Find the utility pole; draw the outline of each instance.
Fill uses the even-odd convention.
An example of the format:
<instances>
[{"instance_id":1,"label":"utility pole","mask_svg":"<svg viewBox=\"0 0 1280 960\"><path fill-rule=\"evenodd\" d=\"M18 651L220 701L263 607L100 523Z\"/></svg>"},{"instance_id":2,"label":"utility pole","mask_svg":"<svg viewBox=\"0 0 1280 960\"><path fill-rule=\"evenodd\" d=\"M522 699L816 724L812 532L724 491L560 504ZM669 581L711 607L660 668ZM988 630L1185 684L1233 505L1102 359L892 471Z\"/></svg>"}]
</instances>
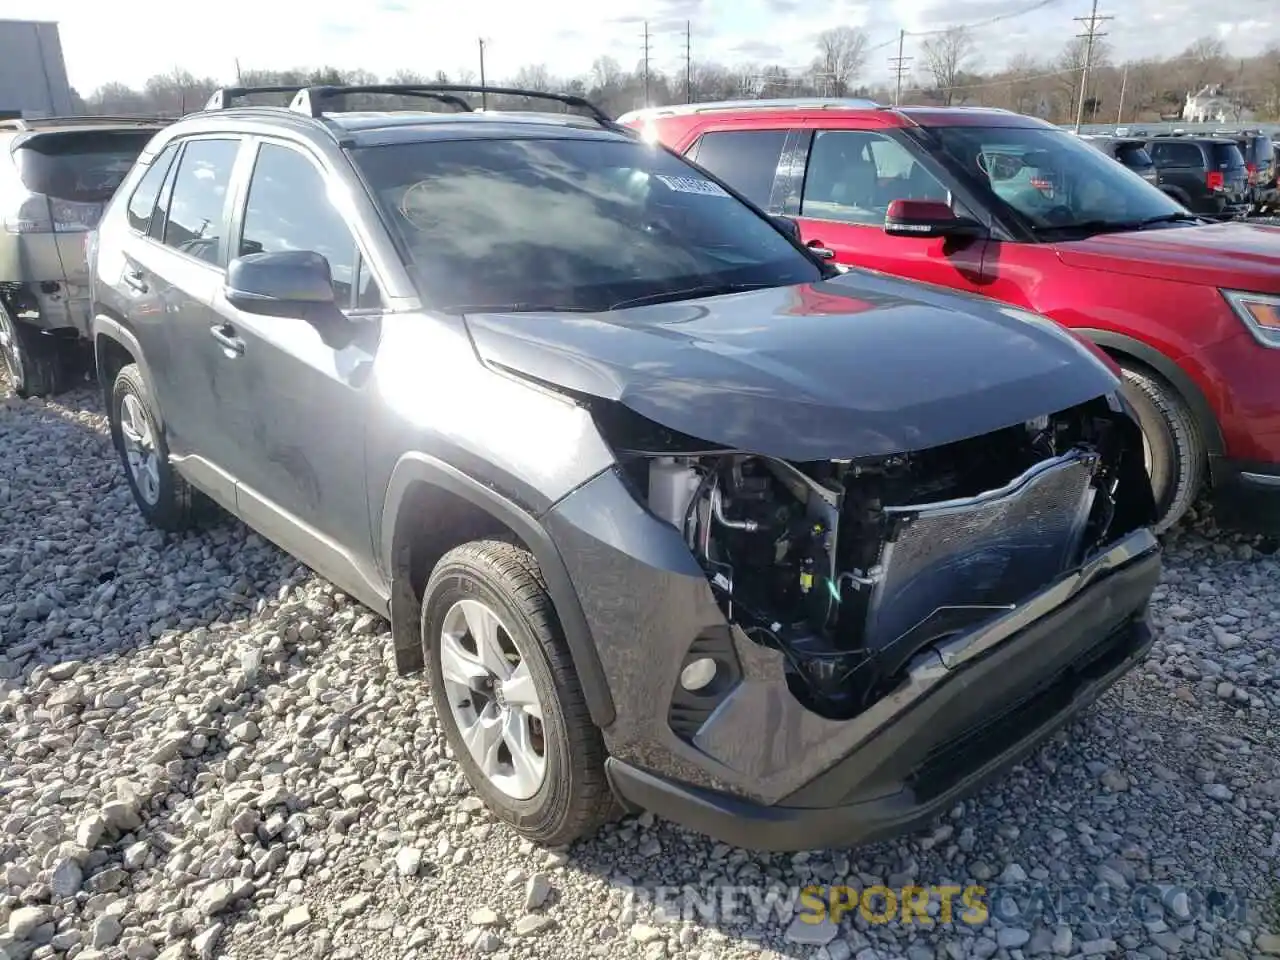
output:
<instances>
[{"instance_id":1,"label":"utility pole","mask_svg":"<svg viewBox=\"0 0 1280 960\"><path fill-rule=\"evenodd\" d=\"M894 106L900 105L903 78L909 70L908 65L914 58L904 56L905 30L900 30L897 57L889 58L889 62L893 67L896 77Z\"/></svg>"},{"instance_id":2,"label":"utility pole","mask_svg":"<svg viewBox=\"0 0 1280 960\"><path fill-rule=\"evenodd\" d=\"M1127 85L1127 77L1129 70L1129 65L1126 61L1122 75L1122 83L1119 96L1119 104L1117 112L1117 125L1121 125L1125 97Z\"/></svg>"},{"instance_id":3,"label":"utility pole","mask_svg":"<svg viewBox=\"0 0 1280 960\"><path fill-rule=\"evenodd\" d=\"M1075 126L1075 132L1079 133L1083 119L1085 98L1086 98L1095 42L1107 34L1098 32L1098 26L1103 22L1115 19L1111 16L1099 17L1097 12L1098 0L1092 0L1091 13L1087 18L1082 17L1072 18L1077 22L1086 24L1086 32L1077 34L1077 38L1086 40L1086 47Z\"/></svg>"},{"instance_id":4,"label":"utility pole","mask_svg":"<svg viewBox=\"0 0 1280 960\"><path fill-rule=\"evenodd\" d=\"M686 103L693 103L692 92L692 71L691 48L691 21L687 20L686 23L685 51L686 69Z\"/></svg>"},{"instance_id":5,"label":"utility pole","mask_svg":"<svg viewBox=\"0 0 1280 960\"><path fill-rule=\"evenodd\" d=\"M481 96L482 98L482 109L487 109L487 93L482 89L486 86L485 73L485 52L486 42L483 37L478 39L479 51L479 66L480 84L482 88Z\"/></svg>"},{"instance_id":6,"label":"utility pole","mask_svg":"<svg viewBox=\"0 0 1280 960\"><path fill-rule=\"evenodd\" d=\"M239 59L238 57L234 59L237 85L242 85L242 73Z\"/></svg>"},{"instance_id":7,"label":"utility pole","mask_svg":"<svg viewBox=\"0 0 1280 960\"><path fill-rule=\"evenodd\" d=\"M650 37L647 19L644 23L643 42L644 104L647 107L650 103Z\"/></svg>"}]
</instances>

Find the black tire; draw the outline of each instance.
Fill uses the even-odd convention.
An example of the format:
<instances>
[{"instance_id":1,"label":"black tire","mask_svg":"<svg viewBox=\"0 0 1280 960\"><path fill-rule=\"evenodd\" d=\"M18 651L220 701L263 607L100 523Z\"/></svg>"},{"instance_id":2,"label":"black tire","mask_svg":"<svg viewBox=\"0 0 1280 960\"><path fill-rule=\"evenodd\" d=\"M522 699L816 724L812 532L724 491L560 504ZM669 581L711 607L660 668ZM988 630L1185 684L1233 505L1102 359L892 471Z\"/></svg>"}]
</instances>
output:
<instances>
[{"instance_id":1,"label":"black tire","mask_svg":"<svg viewBox=\"0 0 1280 960\"><path fill-rule=\"evenodd\" d=\"M449 745L474 790L494 814L532 842L558 847L592 834L619 811L604 772L605 750L601 733L591 719L554 607L534 558L525 549L504 541L475 541L450 550L435 567L424 590L420 631L435 710ZM463 740L446 697L439 645L445 615L459 599L476 598L491 608L516 635L511 637L529 667L543 712L542 728L546 771L541 786L529 800L518 800L497 788L479 768Z\"/></svg>"},{"instance_id":2,"label":"black tire","mask_svg":"<svg viewBox=\"0 0 1280 960\"><path fill-rule=\"evenodd\" d=\"M163 432L159 427L151 394L137 365L130 363L119 370L112 386L109 419L112 439L120 458L127 482L140 512L150 524L162 530L176 532L188 529L196 523L197 493L177 472L169 461L169 453ZM153 504L140 491L128 462L122 428L122 408L127 396L136 397L148 422L157 459L158 494Z\"/></svg>"},{"instance_id":3,"label":"black tire","mask_svg":"<svg viewBox=\"0 0 1280 960\"><path fill-rule=\"evenodd\" d=\"M53 396L64 391L68 385L61 346L58 339L27 323L18 320L9 313L4 304L0 301L0 359L14 392L22 398Z\"/></svg>"},{"instance_id":4,"label":"black tire","mask_svg":"<svg viewBox=\"0 0 1280 960\"><path fill-rule=\"evenodd\" d=\"M1121 362L1127 397L1134 408L1151 454L1150 475L1157 513L1156 532L1163 532L1175 524L1190 508L1201 491L1207 460L1204 444L1190 410L1176 390L1162 378L1145 367Z\"/></svg>"}]
</instances>

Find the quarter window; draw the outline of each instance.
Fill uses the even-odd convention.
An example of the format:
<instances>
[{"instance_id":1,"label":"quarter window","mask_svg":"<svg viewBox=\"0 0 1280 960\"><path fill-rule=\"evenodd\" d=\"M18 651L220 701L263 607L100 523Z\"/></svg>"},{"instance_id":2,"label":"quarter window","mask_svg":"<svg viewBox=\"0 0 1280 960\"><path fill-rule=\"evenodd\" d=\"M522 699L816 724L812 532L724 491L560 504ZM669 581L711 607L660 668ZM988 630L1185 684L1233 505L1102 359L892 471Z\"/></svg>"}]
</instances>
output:
<instances>
[{"instance_id":1,"label":"quarter window","mask_svg":"<svg viewBox=\"0 0 1280 960\"><path fill-rule=\"evenodd\" d=\"M785 130L714 131L703 136L696 146L696 162L728 184L761 208L768 209L786 136Z\"/></svg>"},{"instance_id":2,"label":"quarter window","mask_svg":"<svg viewBox=\"0 0 1280 960\"><path fill-rule=\"evenodd\" d=\"M261 252L310 251L324 255L330 266L337 302L345 308L352 304L353 285L360 290L355 306L365 308L378 306L377 289L367 268L362 269L357 281L358 257L354 236L344 219L327 197L326 181L315 165L297 150L273 144L264 144L260 149L252 176L239 251L240 256Z\"/></svg>"},{"instance_id":3,"label":"quarter window","mask_svg":"<svg viewBox=\"0 0 1280 960\"><path fill-rule=\"evenodd\" d=\"M128 221L131 228L142 233L147 233L159 198L161 187L178 148L176 144L169 144L153 161L137 185L130 199L127 210Z\"/></svg>"},{"instance_id":4,"label":"quarter window","mask_svg":"<svg viewBox=\"0 0 1280 960\"><path fill-rule=\"evenodd\" d=\"M163 243L210 264L220 264L224 253L222 233L227 191L239 145L237 140L198 139L188 142L179 163L163 235Z\"/></svg>"},{"instance_id":5,"label":"quarter window","mask_svg":"<svg viewBox=\"0 0 1280 960\"><path fill-rule=\"evenodd\" d=\"M814 219L881 226L892 201L902 199L949 201L950 192L899 143L878 133L863 131L818 131L814 137L806 170L800 216Z\"/></svg>"}]
</instances>

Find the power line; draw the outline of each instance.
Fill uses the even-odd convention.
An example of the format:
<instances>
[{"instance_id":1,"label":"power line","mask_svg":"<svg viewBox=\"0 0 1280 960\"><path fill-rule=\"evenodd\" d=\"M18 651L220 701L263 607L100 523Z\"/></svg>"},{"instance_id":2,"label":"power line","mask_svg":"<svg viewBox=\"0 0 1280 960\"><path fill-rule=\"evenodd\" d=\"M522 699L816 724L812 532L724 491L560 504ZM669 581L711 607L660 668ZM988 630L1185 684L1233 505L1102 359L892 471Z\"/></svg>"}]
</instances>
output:
<instances>
[{"instance_id":1,"label":"power line","mask_svg":"<svg viewBox=\"0 0 1280 960\"><path fill-rule=\"evenodd\" d=\"M1098 0L1092 0L1090 16L1073 18L1075 21L1086 25L1086 32L1076 35L1078 39L1086 39L1086 46L1075 125L1075 132L1079 133L1083 120L1084 106L1095 45L1096 41L1107 35L1098 31L1099 24L1114 19L1112 16L1098 17Z\"/></svg>"}]
</instances>

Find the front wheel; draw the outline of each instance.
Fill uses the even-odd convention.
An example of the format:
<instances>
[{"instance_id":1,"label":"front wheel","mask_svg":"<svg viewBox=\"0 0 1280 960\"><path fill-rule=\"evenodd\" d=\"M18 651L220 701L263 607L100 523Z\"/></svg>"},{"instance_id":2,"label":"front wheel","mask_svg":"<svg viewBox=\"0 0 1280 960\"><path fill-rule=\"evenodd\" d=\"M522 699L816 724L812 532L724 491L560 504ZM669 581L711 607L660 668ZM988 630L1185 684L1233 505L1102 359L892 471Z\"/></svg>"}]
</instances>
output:
<instances>
[{"instance_id":1,"label":"front wheel","mask_svg":"<svg viewBox=\"0 0 1280 960\"><path fill-rule=\"evenodd\" d=\"M533 556L519 546L499 541L478 541L455 548L440 559L424 590L420 629L434 705L448 743L475 792L494 814L530 840L550 846L566 844L594 832L614 811L614 801L604 773L605 753L601 734L592 721L554 609Z\"/></svg>"},{"instance_id":2,"label":"front wheel","mask_svg":"<svg viewBox=\"0 0 1280 960\"><path fill-rule=\"evenodd\" d=\"M1142 432L1144 460L1151 483L1157 510L1156 532L1163 532L1173 526L1191 507L1202 486L1207 459L1204 445L1194 419L1184 400L1170 384L1148 369L1133 364L1121 363L1125 384L1125 392L1137 415Z\"/></svg>"}]
</instances>

